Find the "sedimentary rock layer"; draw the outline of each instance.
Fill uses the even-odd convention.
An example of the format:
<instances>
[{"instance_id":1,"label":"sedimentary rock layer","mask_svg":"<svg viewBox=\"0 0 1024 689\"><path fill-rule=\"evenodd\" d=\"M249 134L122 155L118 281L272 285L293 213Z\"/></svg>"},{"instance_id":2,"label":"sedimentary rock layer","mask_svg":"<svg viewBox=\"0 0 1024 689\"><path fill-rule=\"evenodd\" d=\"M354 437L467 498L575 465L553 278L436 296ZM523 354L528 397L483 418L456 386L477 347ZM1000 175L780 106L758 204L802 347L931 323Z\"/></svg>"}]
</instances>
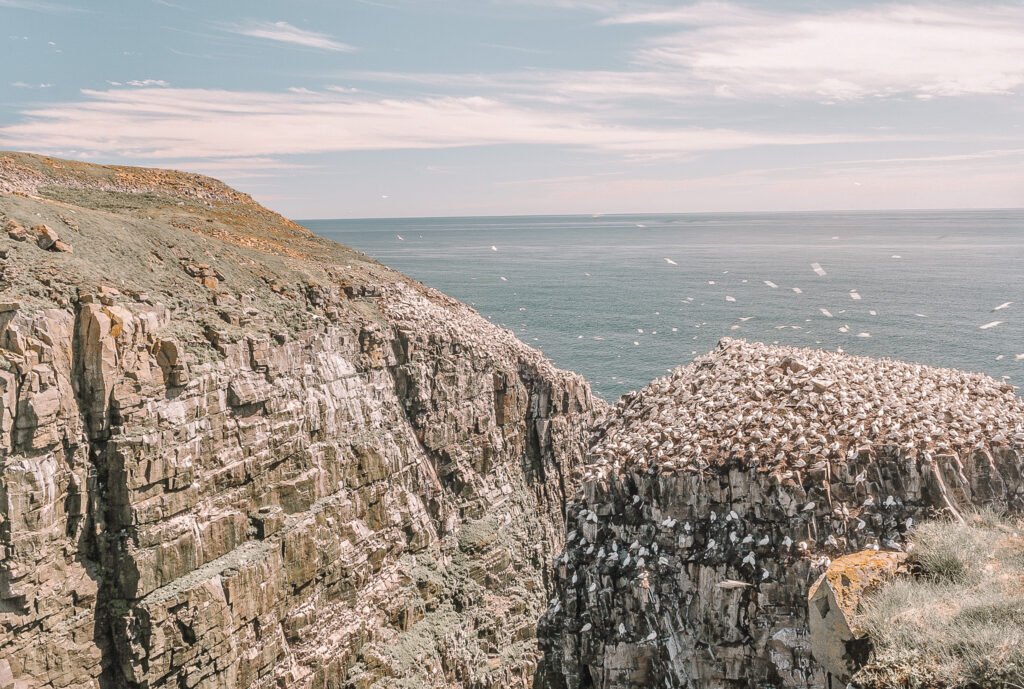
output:
<instances>
[{"instance_id":1,"label":"sedimentary rock layer","mask_svg":"<svg viewBox=\"0 0 1024 689\"><path fill-rule=\"evenodd\" d=\"M737 688L742 687L824 687L824 676L809 652L806 591L834 556L864 549L901 550L915 522L941 512L954 514L975 503L1024 508L1024 404L1010 386L983 376L898 362L724 340L716 351L623 399L602 427L582 472L580 496L568 506L567 547L556 563L557 591L539 628L545 654L541 675L543 687L619 689L649 687Z\"/></svg>"},{"instance_id":2,"label":"sedimentary rock layer","mask_svg":"<svg viewBox=\"0 0 1024 689\"><path fill-rule=\"evenodd\" d=\"M562 545L569 472L582 459L588 426L601 407L579 376L554 369L542 356L471 310L344 247L322 240L213 180L170 172L91 166L18 154L0 154L0 302L0 687L526 687L538 661L534 629L550 587L550 564ZM28 240L37 225L47 226L69 250Z\"/></svg>"}]
</instances>

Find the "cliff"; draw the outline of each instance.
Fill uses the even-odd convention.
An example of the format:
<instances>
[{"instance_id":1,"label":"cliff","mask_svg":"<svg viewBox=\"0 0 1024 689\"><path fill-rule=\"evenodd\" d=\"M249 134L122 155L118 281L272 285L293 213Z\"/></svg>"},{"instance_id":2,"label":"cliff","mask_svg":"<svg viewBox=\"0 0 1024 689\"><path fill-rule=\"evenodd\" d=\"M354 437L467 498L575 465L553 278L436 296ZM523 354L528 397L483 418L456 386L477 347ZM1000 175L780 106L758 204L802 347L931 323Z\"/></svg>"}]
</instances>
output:
<instances>
[{"instance_id":1,"label":"cliff","mask_svg":"<svg viewBox=\"0 0 1024 689\"><path fill-rule=\"evenodd\" d=\"M0 153L0 642L0 687L467 687L529 687L538 661L534 629L551 589L550 564L563 546L563 517L571 473L584 456L588 427L603 408L580 377L563 371L468 308L380 265L365 256L315 236L214 180L175 172L89 165L22 154Z\"/></svg>"},{"instance_id":2,"label":"cliff","mask_svg":"<svg viewBox=\"0 0 1024 689\"><path fill-rule=\"evenodd\" d=\"M0 689L341 688L565 689L823 687L852 673L873 689L905 680L903 648L877 631L890 626L877 606L866 624L879 639L879 656L865 667L860 598L903 570L904 553L919 521L940 515L961 516L977 505L1024 508L1024 404L1010 386L976 374L732 340L607 409L579 376L556 369L541 355L466 307L338 244L320 238L213 179L169 171L90 165L23 154L0 152Z\"/></svg>"},{"instance_id":3,"label":"cliff","mask_svg":"<svg viewBox=\"0 0 1024 689\"><path fill-rule=\"evenodd\" d=\"M580 469L581 490L567 509L567 546L556 562L556 591L539 629L545 656L540 672L543 686L561 689L667 687L710 689L769 687L821 688L829 685L813 654L808 629L807 591L834 558L861 550L902 551L917 521L940 514L959 515L972 505L992 505L1017 511L1024 507L1024 403L1009 386L984 376L891 361L725 340L718 349L623 399L600 427L587 461Z\"/></svg>"}]
</instances>

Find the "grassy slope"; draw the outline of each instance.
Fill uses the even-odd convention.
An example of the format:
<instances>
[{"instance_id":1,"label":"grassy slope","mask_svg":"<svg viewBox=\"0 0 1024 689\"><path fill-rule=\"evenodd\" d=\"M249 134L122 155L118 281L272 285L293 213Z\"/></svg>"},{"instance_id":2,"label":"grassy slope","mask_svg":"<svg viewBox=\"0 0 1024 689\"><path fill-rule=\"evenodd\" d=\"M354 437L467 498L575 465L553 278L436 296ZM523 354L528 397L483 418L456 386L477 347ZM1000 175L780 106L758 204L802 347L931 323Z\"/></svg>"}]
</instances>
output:
<instances>
[{"instance_id":1,"label":"grassy slope","mask_svg":"<svg viewBox=\"0 0 1024 689\"><path fill-rule=\"evenodd\" d=\"M1024 521L983 513L970 516L966 522L932 522L918 527L909 562L918 569L916 576L896 580L864 601L864 624L876 648L873 660L853 680L856 687L959 688L1024 687Z\"/></svg>"}]
</instances>

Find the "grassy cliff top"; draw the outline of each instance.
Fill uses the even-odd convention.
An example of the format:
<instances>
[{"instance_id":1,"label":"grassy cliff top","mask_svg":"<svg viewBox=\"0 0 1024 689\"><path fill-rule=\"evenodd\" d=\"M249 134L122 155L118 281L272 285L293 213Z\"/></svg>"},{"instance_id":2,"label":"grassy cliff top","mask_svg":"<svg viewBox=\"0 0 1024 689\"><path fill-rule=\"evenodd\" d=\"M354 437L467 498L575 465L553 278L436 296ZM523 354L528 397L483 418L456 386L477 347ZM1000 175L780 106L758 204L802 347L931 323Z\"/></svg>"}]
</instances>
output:
<instances>
[{"instance_id":1,"label":"grassy cliff top","mask_svg":"<svg viewBox=\"0 0 1024 689\"><path fill-rule=\"evenodd\" d=\"M873 659L854 677L853 686L869 689L888 689L892 687L914 687L920 689L1024 687L1024 521L985 512L968 516L965 522L929 522L917 528L908 561L917 569L916 576L900 577L871 594L864 603L864 625L874 645Z\"/></svg>"}]
</instances>

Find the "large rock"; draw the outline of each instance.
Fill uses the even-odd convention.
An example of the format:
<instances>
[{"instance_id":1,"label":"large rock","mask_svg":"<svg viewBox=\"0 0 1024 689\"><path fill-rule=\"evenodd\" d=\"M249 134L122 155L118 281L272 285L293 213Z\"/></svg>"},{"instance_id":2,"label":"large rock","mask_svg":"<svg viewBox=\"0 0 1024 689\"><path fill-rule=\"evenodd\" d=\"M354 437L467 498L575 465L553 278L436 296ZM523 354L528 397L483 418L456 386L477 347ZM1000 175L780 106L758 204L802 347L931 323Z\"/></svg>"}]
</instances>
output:
<instances>
[{"instance_id":1,"label":"large rock","mask_svg":"<svg viewBox=\"0 0 1024 689\"><path fill-rule=\"evenodd\" d=\"M825 675L826 686L842 687L846 685L858 669L867 661L871 648L870 641L859 622L860 604L864 597L902 572L907 553L867 550L843 556L833 561L808 591L808 622L812 653Z\"/></svg>"},{"instance_id":2,"label":"large rock","mask_svg":"<svg viewBox=\"0 0 1024 689\"><path fill-rule=\"evenodd\" d=\"M984 376L891 361L725 340L716 351L625 398L600 428L581 474L581 490L567 509L567 548L556 562L556 593L539 628L545 655L540 674L542 687L617 689L662 686L713 689L826 686L825 673L812 656L806 591L835 557L867 549L902 550L916 521L978 503L1019 510L1024 506L1024 403L1009 386Z\"/></svg>"}]
</instances>

